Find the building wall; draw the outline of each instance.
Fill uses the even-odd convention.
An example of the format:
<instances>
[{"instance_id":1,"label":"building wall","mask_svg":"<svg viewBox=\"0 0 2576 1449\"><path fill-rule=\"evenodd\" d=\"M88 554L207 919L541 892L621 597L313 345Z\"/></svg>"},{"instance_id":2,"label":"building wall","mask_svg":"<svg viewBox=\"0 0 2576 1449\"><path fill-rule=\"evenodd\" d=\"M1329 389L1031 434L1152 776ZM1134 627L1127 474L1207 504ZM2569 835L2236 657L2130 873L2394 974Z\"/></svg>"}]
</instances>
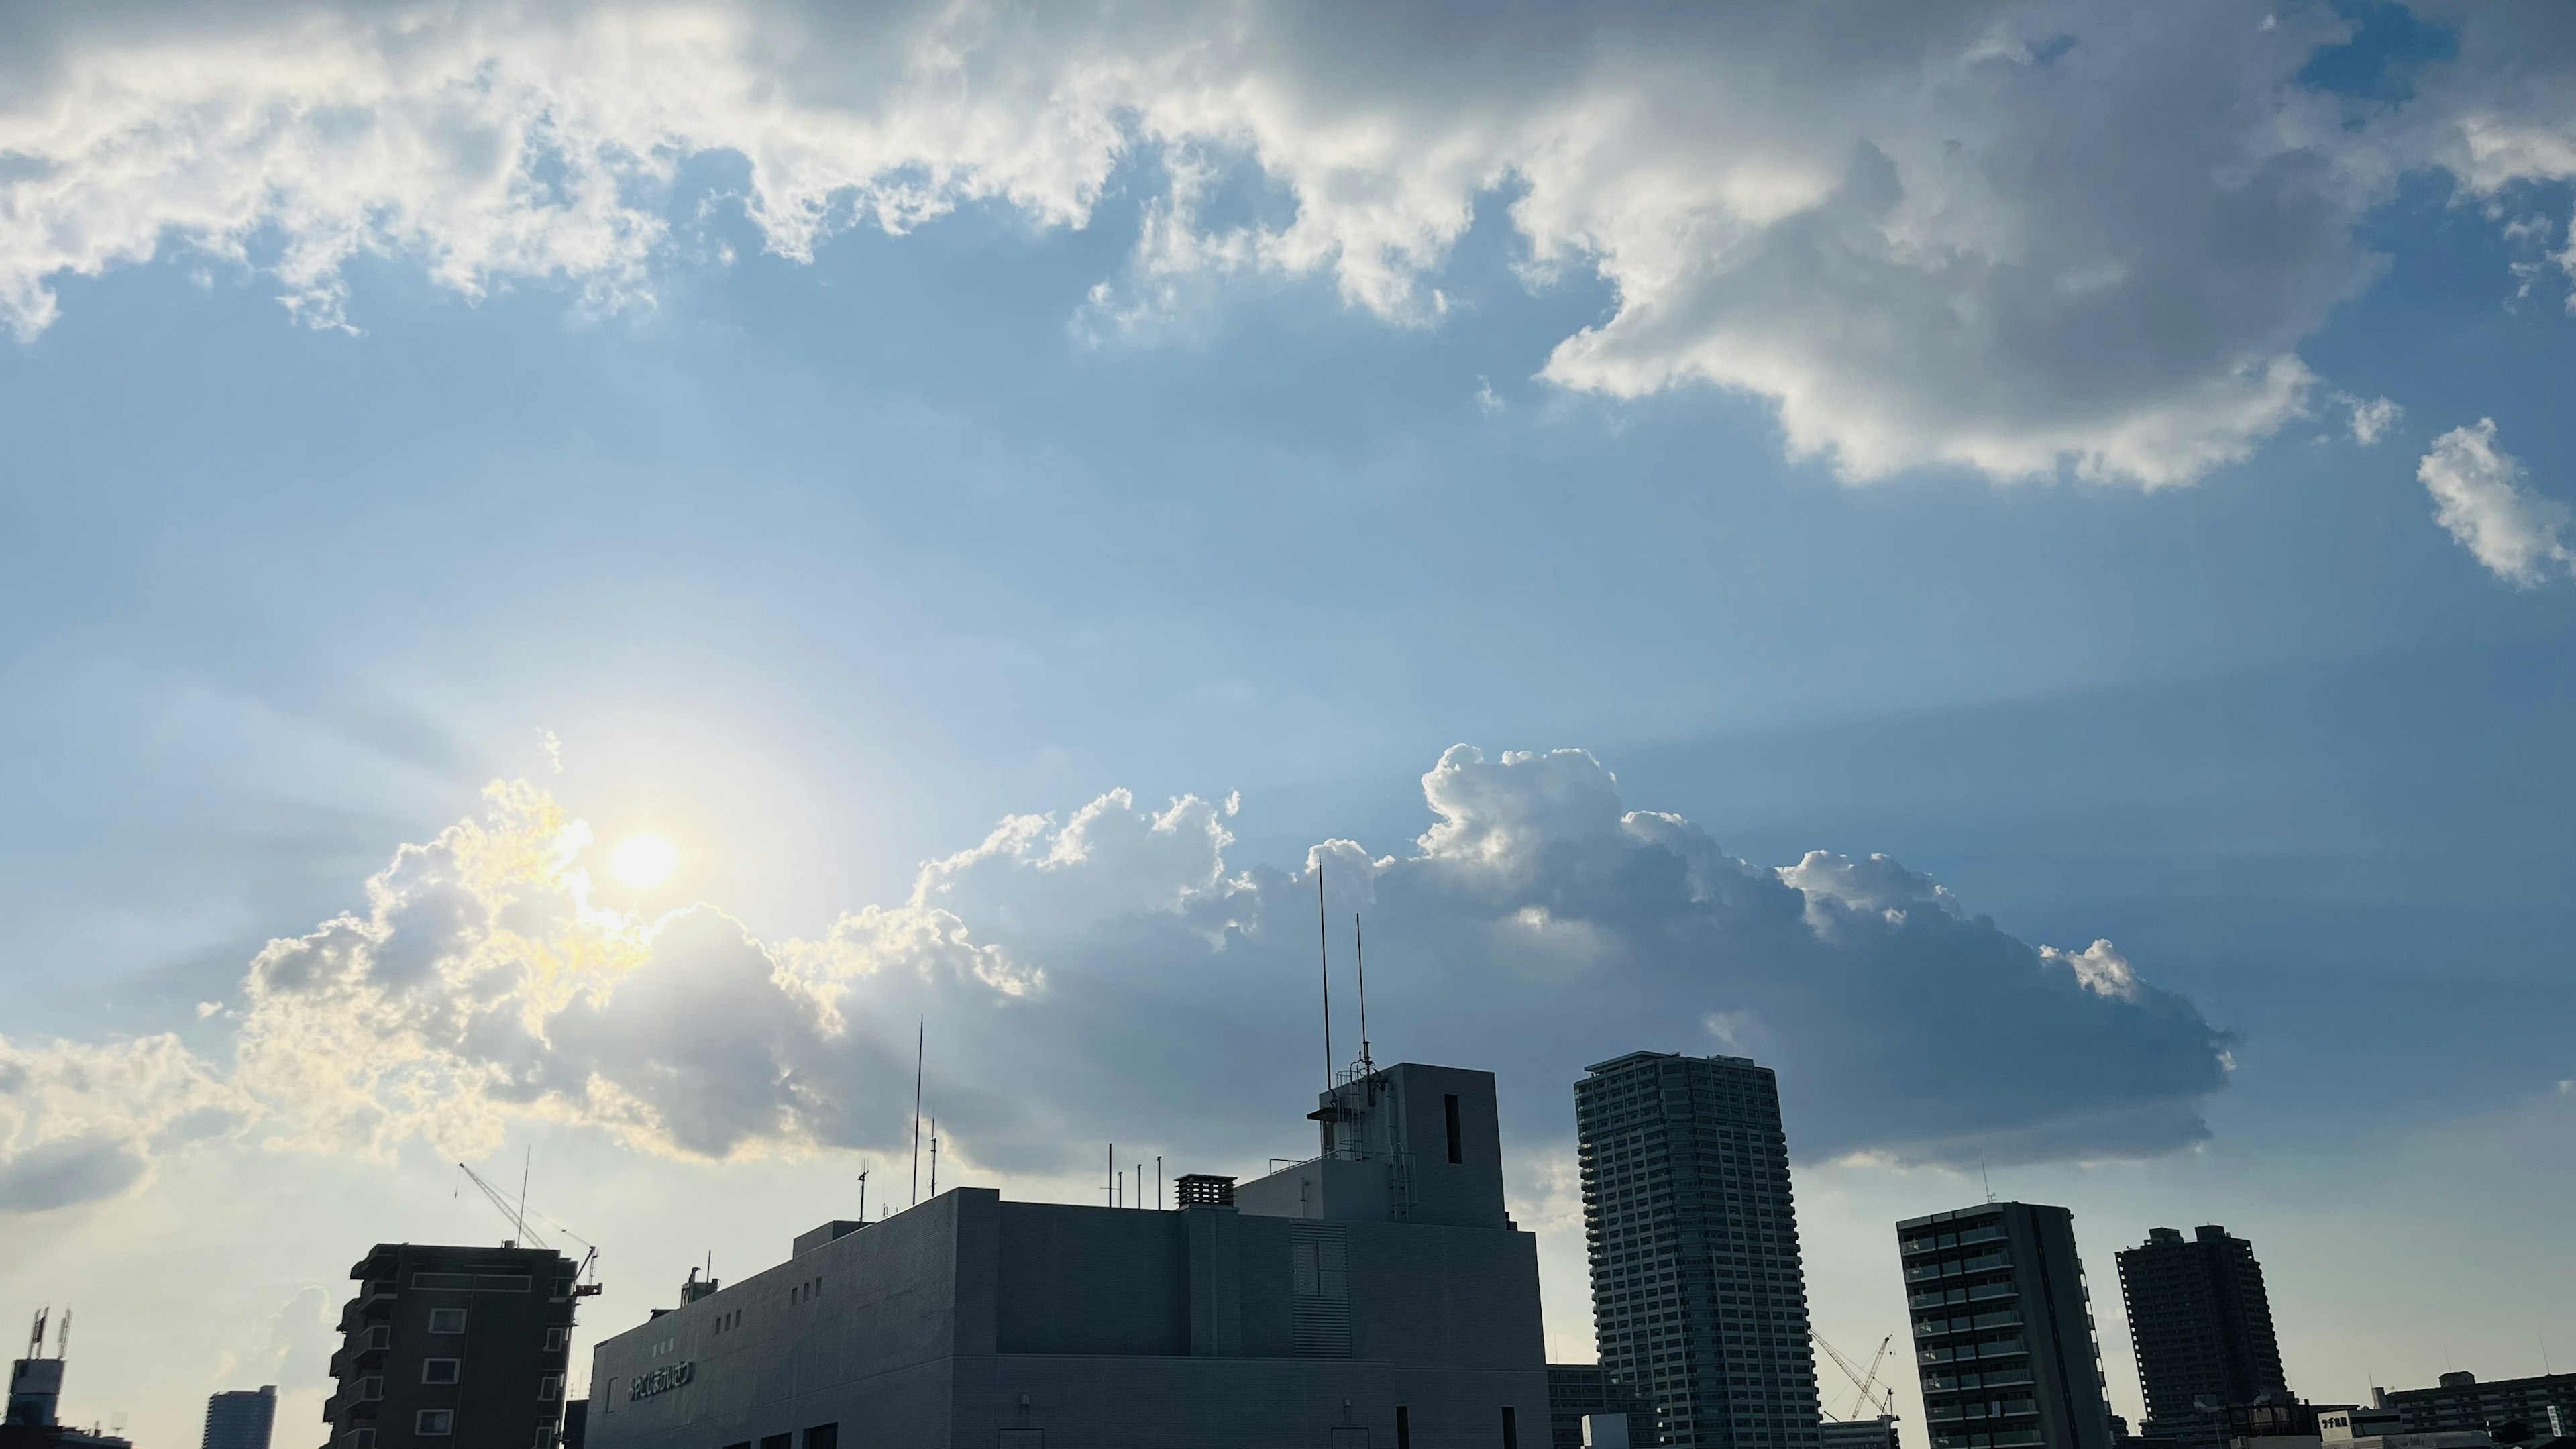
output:
<instances>
[{"instance_id":1,"label":"building wall","mask_svg":"<svg viewBox=\"0 0 2576 1449\"><path fill-rule=\"evenodd\" d=\"M376 1449L451 1449L455 1445L534 1446L557 1425L567 1392L565 1342L574 1319L574 1263L549 1250L380 1243L350 1271L360 1290L343 1308L343 1343L330 1365L338 1386L324 1406L334 1446L354 1445L357 1431L373 1430ZM460 1359L460 1378L450 1385L423 1382L427 1359ZM451 1434L423 1437L415 1430L422 1409L453 1413ZM465 1312L462 1333L431 1333L432 1315L440 1309Z\"/></svg>"},{"instance_id":2,"label":"building wall","mask_svg":"<svg viewBox=\"0 0 2576 1449\"><path fill-rule=\"evenodd\" d=\"M1395 1444L1395 1407L1404 1406L1417 1449L1501 1445L1501 1409L1513 1407L1521 1444L1538 1449L1548 1429L1534 1241L1518 1231L1375 1221L1332 1223L1263 1217L1214 1206L1160 1211L1005 1202L989 1189L961 1189L825 1244L602 1342L595 1350L588 1438L594 1449L724 1449L831 1422L849 1444L996 1445L1004 1428L1043 1429L1047 1449L1167 1445L1327 1446L1332 1428L1368 1428L1378 1449ZM686 1382L637 1400L637 1377L687 1364Z\"/></svg>"},{"instance_id":3,"label":"building wall","mask_svg":"<svg viewBox=\"0 0 2576 1449\"><path fill-rule=\"evenodd\" d=\"M270 1449L276 1401L274 1386L265 1386L258 1391L222 1391L211 1396L200 1449Z\"/></svg>"}]
</instances>

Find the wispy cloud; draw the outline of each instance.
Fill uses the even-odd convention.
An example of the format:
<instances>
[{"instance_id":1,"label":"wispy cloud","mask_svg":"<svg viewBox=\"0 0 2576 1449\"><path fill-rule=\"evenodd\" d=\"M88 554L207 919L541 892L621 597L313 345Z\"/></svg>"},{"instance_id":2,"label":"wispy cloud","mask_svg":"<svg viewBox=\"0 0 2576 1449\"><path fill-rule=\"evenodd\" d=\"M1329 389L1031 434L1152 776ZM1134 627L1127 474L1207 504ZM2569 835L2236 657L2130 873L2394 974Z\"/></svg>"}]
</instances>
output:
<instances>
[{"instance_id":1,"label":"wispy cloud","mask_svg":"<svg viewBox=\"0 0 2576 1449\"><path fill-rule=\"evenodd\" d=\"M2519 587L2530 588L2576 565L2563 536L2571 518L2569 506L2524 487L2522 465L2497 445L2495 421L2483 418L2476 426L2455 428L2439 436L2419 464L2418 477L2435 501L2437 521L2486 568Z\"/></svg>"}]
</instances>

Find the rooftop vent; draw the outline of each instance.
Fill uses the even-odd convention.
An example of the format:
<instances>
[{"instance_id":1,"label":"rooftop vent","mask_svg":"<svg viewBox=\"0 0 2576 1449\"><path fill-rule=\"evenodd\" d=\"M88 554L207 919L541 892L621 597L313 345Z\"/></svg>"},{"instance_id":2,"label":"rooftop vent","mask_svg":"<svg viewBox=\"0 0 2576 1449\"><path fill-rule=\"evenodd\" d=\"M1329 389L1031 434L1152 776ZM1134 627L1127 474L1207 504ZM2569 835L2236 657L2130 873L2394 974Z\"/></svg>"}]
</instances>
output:
<instances>
[{"instance_id":1,"label":"rooftop vent","mask_svg":"<svg viewBox=\"0 0 2576 1449\"><path fill-rule=\"evenodd\" d=\"M1234 1206L1235 1177L1200 1174L1186 1174L1177 1178L1177 1204L1182 1207L1203 1206Z\"/></svg>"}]
</instances>

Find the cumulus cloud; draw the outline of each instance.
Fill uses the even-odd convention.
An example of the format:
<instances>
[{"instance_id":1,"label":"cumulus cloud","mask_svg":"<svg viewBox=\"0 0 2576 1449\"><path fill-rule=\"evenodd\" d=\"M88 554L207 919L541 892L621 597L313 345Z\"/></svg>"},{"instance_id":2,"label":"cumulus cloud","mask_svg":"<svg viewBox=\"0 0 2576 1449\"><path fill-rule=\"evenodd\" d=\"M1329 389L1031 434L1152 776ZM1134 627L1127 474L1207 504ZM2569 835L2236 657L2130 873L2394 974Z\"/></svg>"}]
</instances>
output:
<instances>
[{"instance_id":1,"label":"cumulus cloud","mask_svg":"<svg viewBox=\"0 0 2576 1449\"><path fill-rule=\"evenodd\" d=\"M2437 521L2486 568L2519 587L2532 587L2576 564L2562 536L2571 516L2567 505L2524 487L2521 464L2497 445L2494 420L2482 419L2476 426L2455 428L2439 436L2419 464L2418 477L2435 501Z\"/></svg>"},{"instance_id":2,"label":"cumulus cloud","mask_svg":"<svg viewBox=\"0 0 2576 1449\"><path fill-rule=\"evenodd\" d=\"M1513 233L1532 285L1589 276L1616 294L1604 319L1560 340L1541 373L1557 386L1619 398L1706 384L1769 400L1791 448L1863 480L1927 465L2174 484L2241 457L2308 406L2316 385L2296 346L2374 273L2352 226L2408 166L2444 164L2477 188L2559 173L2572 148L2556 89L2495 81L2509 47L2480 37L2546 21L2464 13L2463 57L2409 106L2372 108L2301 82L2309 57L2351 34L2327 7L2297 7L2263 23L2226 0L2156 5L1969 0L1903 6L1411 8L965 3L828 6L793 0L678 0L586 6L357 4L204 11L125 3L15 7L0 28L0 319L31 336L58 316L57 280L143 260L176 241L263 268L308 322L344 324L349 260L399 254L468 297L527 278L572 288L592 308L650 306L682 225L731 196L772 251L798 259L852 225L908 232L963 204L1006 206L1043 228L1084 226L1113 187L1143 194L1143 226L1130 261L1082 306L1102 334L1135 334L1233 274L1325 278L1349 304L1401 324L1437 322L1451 250L1484 213ZM714 196L682 189L698 157L735 167Z\"/></svg>"},{"instance_id":3,"label":"cumulus cloud","mask_svg":"<svg viewBox=\"0 0 2576 1449\"><path fill-rule=\"evenodd\" d=\"M977 846L925 864L905 902L850 912L813 940L762 941L707 904L649 919L601 906L589 887L590 831L534 784L494 785L485 814L402 850L365 887L366 906L260 952L244 981L233 1061L221 1069L165 1038L109 1047L8 1048L0 1063L0 1212L41 1210L123 1191L176 1142L223 1133L278 1149L389 1153L420 1140L452 1156L489 1151L518 1117L584 1125L646 1152L703 1157L895 1146L910 1108L913 1023L932 1024L931 1094L960 1161L1000 1171L1062 1167L1072 1141L1152 1136L1222 1162L1259 1154L1322 1074L1314 988L1318 917L1336 953L1366 919L1376 1054L1491 1066L1503 1075L1519 1134L1560 1133L1566 1087L1586 1062L1636 1048L1759 1050L1783 1072L1803 1153L1943 1160L2154 1154L2204 1136L2197 1103L2223 1085L2225 1039L2186 1000L2152 986L2107 940L2071 951L2017 941L1897 860L1816 852L1776 869L1731 857L1688 819L1627 808L1614 775L1582 750L1485 755L1459 745L1422 778L1431 824L1409 847L1378 856L1351 840L1322 843L1293 869L1229 863L1231 810L1188 795L1152 809L1115 790L1064 816L1011 817ZM1347 974L1337 1048L1359 1050Z\"/></svg>"},{"instance_id":4,"label":"cumulus cloud","mask_svg":"<svg viewBox=\"0 0 2576 1449\"><path fill-rule=\"evenodd\" d=\"M2366 400L2349 395L2339 395L2337 400L2347 408L2350 434L2355 442L2364 447L2374 446L2402 419L2404 410L2400 405L2385 397Z\"/></svg>"}]
</instances>

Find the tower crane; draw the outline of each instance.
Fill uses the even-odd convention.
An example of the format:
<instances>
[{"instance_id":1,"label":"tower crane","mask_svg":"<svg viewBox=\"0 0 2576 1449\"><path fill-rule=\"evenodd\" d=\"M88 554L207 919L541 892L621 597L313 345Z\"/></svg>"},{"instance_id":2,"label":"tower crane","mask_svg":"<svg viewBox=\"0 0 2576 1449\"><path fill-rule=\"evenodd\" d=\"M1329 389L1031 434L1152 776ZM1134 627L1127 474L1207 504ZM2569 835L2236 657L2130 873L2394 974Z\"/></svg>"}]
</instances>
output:
<instances>
[{"instance_id":1,"label":"tower crane","mask_svg":"<svg viewBox=\"0 0 2576 1449\"><path fill-rule=\"evenodd\" d=\"M458 1166L465 1176L499 1212L511 1220L514 1233L513 1243L526 1243L550 1250L553 1245L526 1224L530 1213L525 1204L524 1181L521 1197L515 1204L501 1191L461 1161ZM597 1247L543 1214L535 1214L564 1236L588 1250L576 1273L576 1279L591 1276L598 1256ZM576 1283L575 1297L595 1296L603 1290L595 1278L590 1283Z\"/></svg>"},{"instance_id":2,"label":"tower crane","mask_svg":"<svg viewBox=\"0 0 2576 1449\"><path fill-rule=\"evenodd\" d=\"M1819 1334L1811 1334L1812 1341L1827 1354L1856 1389L1857 1394L1850 1410L1844 1417L1845 1421L1857 1420L1865 1406L1878 1415L1892 1416L1893 1387L1880 1389L1874 1398L1872 1392L1877 1386L1879 1372L1892 1346L1892 1334L1883 1338L1865 1374Z\"/></svg>"}]
</instances>

